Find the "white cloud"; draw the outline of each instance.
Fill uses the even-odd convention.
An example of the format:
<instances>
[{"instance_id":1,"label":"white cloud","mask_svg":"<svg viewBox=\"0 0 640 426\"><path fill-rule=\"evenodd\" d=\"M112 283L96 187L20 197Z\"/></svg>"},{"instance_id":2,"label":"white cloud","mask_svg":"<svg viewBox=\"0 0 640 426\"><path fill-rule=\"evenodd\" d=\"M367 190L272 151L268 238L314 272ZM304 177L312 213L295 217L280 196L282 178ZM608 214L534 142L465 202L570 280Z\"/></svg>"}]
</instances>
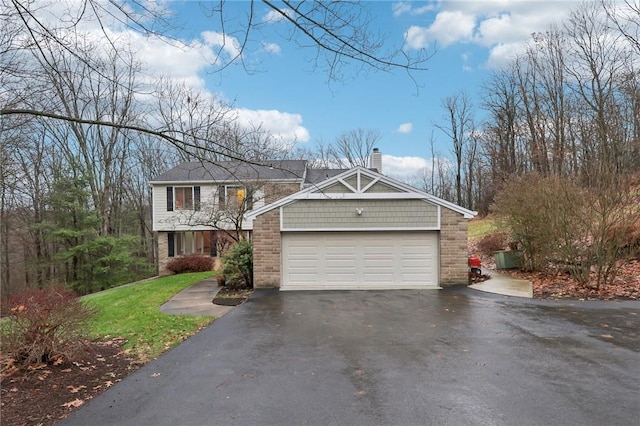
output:
<instances>
[{"instance_id":1,"label":"white cloud","mask_svg":"<svg viewBox=\"0 0 640 426\"><path fill-rule=\"evenodd\" d=\"M302 126L302 116L299 114L295 114L273 110L252 110L243 108L235 109L237 116L237 122L243 126L254 127L260 127L264 130L268 131L276 138L288 142L307 142L310 138L308 130Z\"/></svg>"},{"instance_id":2,"label":"white cloud","mask_svg":"<svg viewBox=\"0 0 640 426\"><path fill-rule=\"evenodd\" d=\"M526 42L515 42L511 43L499 44L491 48L488 59L486 63L487 68L498 69L508 64L520 54L524 52L526 48Z\"/></svg>"},{"instance_id":3,"label":"white cloud","mask_svg":"<svg viewBox=\"0 0 640 426\"><path fill-rule=\"evenodd\" d=\"M440 45L447 46L457 42L472 40L473 32L475 25L475 18L473 15L465 14L459 11L444 11L437 14L434 22L429 27L411 26L405 33L405 43L410 48L417 49L426 48L430 42L436 42Z\"/></svg>"},{"instance_id":4,"label":"white cloud","mask_svg":"<svg viewBox=\"0 0 640 426\"><path fill-rule=\"evenodd\" d=\"M412 132L413 126L411 122L400 124L396 131L399 133L404 133L404 134Z\"/></svg>"},{"instance_id":5,"label":"white cloud","mask_svg":"<svg viewBox=\"0 0 640 426\"><path fill-rule=\"evenodd\" d=\"M393 17L397 17L405 13L410 13L410 12L412 8L411 4L407 2L398 2L396 3L392 3L392 7Z\"/></svg>"},{"instance_id":6,"label":"white cloud","mask_svg":"<svg viewBox=\"0 0 640 426\"><path fill-rule=\"evenodd\" d=\"M281 50L281 48L278 44L274 43L263 42L263 48L269 53L276 54L280 54Z\"/></svg>"},{"instance_id":7,"label":"white cloud","mask_svg":"<svg viewBox=\"0 0 640 426\"><path fill-rule=\"evenodd\" d=\"M422 169L428 166L429 164L425 158L414 156L404 156L402 157L382 154L383 174L406 181L414 176Z\"/></svg>"},{"instance_id":8,"label":"white cloud","mask_svg":"<svg viewBox=\"0 0 640 426\"><path fill-rule=\"evenodd\" d=\"M241 48L240 44L236 38L219 32L213 31L204 31L201 35L204 41L207 46L216 48L220 48L232 58L235 58L241 54Z\"/></svg>"},{"instance_id":9,"label":"white cloud","mask_svg":"<svg viewBox=\"0 0 640 426\"><path fill-rule=\"evenodd\" d=\"M421 15L435 9L435 5L431 4L428 4L424 6L414 8L412 2L398 2L392 4L393 17L398 17L403 14L407 13L411 15Z\"/></svg>"},{"instance_id":10,"label":"white cloud","mask_svg":"<svg viewBox=\"0 0 640 426\"><path fill-rule=\"evenodd\" d=\"M428 28L417 26L410 26L404 34L405 41L405 45L409 48L418 50L419 49L427 48L429 44L429 32Z\"/></svg>"},{"instance_id":11,"label":"white cloud","mask_svg":"<svg viewBox=\"0 0 640 426\"><path fill-rule=\"evenodd\" d=\"M279 22L285 19L285 15L284 17L282 13L274 10L271 10L264 15L262 19L262 22L269 23L274 23ZM292 10L287 8L288 9L282 9L282 12L287 16L292 16Z\"/></svg>"},{"instance_id":12,"label":"white cloud","mask_svg":"<svg viewBox=\"0 0 640 426\"><path fill-rule=\"evenodd\" d=\"M499 63L505 58L520 50L517 46L525 44L532 33L546 30L549 25L560 22L567 18L571 10L578 4L574 1L545 2L541 1L515 1L502 0L498 1L453 1L437 3L438 11L433 18L431 25L411 26L404 33L406 47L412 49L422 49L435 44L444 47L459 43L471 43L491 49L491 54L487 66ZM395 17L402 14L416 14L420 8L415 8L408 2L393 3L392 9ZM464 70L471 69L465 63Z\"/></svg>"},{"instance_id":13,"label":"white cloud","mask_svg":"<svg viewBox=\"0 0 640 426\"><path fill-rule=\"evenodd\" d=\"M463 41L471 39L475 25L475 19L474 15L470 15L459 11L444 11L437 14L434 22L429 28L430 37L436 40L441 44L445 46L449 45L458 41Z\"/></svg>"}]
</instances>

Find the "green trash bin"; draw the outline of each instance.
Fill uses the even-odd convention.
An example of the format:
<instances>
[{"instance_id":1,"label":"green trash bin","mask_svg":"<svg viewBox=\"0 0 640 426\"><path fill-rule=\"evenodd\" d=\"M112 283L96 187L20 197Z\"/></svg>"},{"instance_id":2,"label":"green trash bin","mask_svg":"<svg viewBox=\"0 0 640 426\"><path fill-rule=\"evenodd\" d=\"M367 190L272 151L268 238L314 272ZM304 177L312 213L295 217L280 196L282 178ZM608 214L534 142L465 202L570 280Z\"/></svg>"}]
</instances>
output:
<instances>
[{"instance_id":1,"label":"green trash bin","mask_svg":"<svg viewBox=\"0 0 640 426\"><path fill-rule=\"evenodd\" d=\"M523 263L522 255L522 251L512 250L506 250L502 251L498 251L494 252L495 263L496 265L496 269L514 269L521 268Z\"/></svg>"}]
</instances>

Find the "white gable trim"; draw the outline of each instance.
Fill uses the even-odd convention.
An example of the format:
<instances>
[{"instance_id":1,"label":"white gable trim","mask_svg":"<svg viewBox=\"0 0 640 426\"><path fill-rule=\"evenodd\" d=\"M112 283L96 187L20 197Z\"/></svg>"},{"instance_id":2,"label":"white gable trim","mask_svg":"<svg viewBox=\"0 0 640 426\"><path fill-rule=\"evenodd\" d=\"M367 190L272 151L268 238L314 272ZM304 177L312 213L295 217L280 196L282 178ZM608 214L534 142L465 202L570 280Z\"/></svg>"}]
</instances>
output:
<instances>
[{"instance_id":1,"label":"white gable trim","mask_svg":"<svg viewBox=\"0 0 640 426\"><path fill-rule=\"evenodd\" d=\"M401 182L362 167L359 166L324 181L314 186L309 187L272 203L247 213L246 218L251 220L267 212L299 200L310 199L393 199L421 199L462 214L467 220L475 217L477 213L419 190ZM380 182L403 192L395 193L365 193L372 185ZM355 192L349 193L326 193L321 190L337 183L341 184ZM353 175L357 175L357 184L359 188L353 188L344 181ZM361 175L369 177L373 180L364 188L360 188Z\"/></svg>"},{"instance_id":2,"label":"white gable trim","mask_svg":"<svg viewBox=\"0 0 640 426\"><path fill-rule=\"evenodd\" d=\"M354 188L344 180L343 179L339 179L339 182L347 188L353 192L357 192L359 191L355 188ZM359 184L358 182L358 186L359 188Z\"/></svg>"},{"instance_id":3,"label":"white gable trim","mask_svg":"<svg viewBox=\"0 0 640 426\"><path fill-rule=\"evenodd\" d=\"M363 188L362 187L362 192L366 192L368 190L377 183L378 183L380 179L379 178L375 178L368 184Z\"/></svg>"}]
</instances>

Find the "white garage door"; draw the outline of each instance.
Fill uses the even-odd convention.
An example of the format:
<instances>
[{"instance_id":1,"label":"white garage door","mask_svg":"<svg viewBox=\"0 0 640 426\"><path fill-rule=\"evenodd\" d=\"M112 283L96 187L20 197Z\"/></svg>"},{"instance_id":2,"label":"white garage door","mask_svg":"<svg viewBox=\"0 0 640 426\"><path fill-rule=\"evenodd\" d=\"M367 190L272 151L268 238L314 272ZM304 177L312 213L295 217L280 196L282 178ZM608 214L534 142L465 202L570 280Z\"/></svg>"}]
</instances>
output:
<instances>
[{"instance_id":1,"label":"white garage door","mask_svg":"<svg viewBox=\"0 0 640 426\"><path fill-rule=\"evenodd\" d=\"M438 241L436 232L286 232L282 236L282 290L345 289L397 289L438 288Z\"/></svg>"}]
</instances>

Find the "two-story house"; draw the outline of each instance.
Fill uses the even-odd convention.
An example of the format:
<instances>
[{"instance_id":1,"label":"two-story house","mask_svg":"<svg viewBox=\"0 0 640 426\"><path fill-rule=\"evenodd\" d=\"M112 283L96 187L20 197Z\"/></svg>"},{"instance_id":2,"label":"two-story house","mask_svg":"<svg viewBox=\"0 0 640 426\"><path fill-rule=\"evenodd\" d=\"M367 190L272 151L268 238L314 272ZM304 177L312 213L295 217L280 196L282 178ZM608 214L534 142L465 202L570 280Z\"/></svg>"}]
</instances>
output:
<instances>
[{"instance_id":1,"label":"two-story house","mask_svg":"<svg viewBox=\"0 0 640 426\"><path fill-rule=\"evenodd\" d=\"M313 169L305 160L284 160L253 164L233 161L217 162L185 162L151 181L153 193L153 230L157 233L159 273L166 273L165 265L173 257L193 253L216 256L229 245L239 231L253 242L254 258L254 286L259 287L278 287L284 290L309 289L343 289L438 288L442 286L467 283L467 222L475 213L381 174L381 154L374 149L371 168L356 167L352 169Z\"/></svg>"}]
</instances>

